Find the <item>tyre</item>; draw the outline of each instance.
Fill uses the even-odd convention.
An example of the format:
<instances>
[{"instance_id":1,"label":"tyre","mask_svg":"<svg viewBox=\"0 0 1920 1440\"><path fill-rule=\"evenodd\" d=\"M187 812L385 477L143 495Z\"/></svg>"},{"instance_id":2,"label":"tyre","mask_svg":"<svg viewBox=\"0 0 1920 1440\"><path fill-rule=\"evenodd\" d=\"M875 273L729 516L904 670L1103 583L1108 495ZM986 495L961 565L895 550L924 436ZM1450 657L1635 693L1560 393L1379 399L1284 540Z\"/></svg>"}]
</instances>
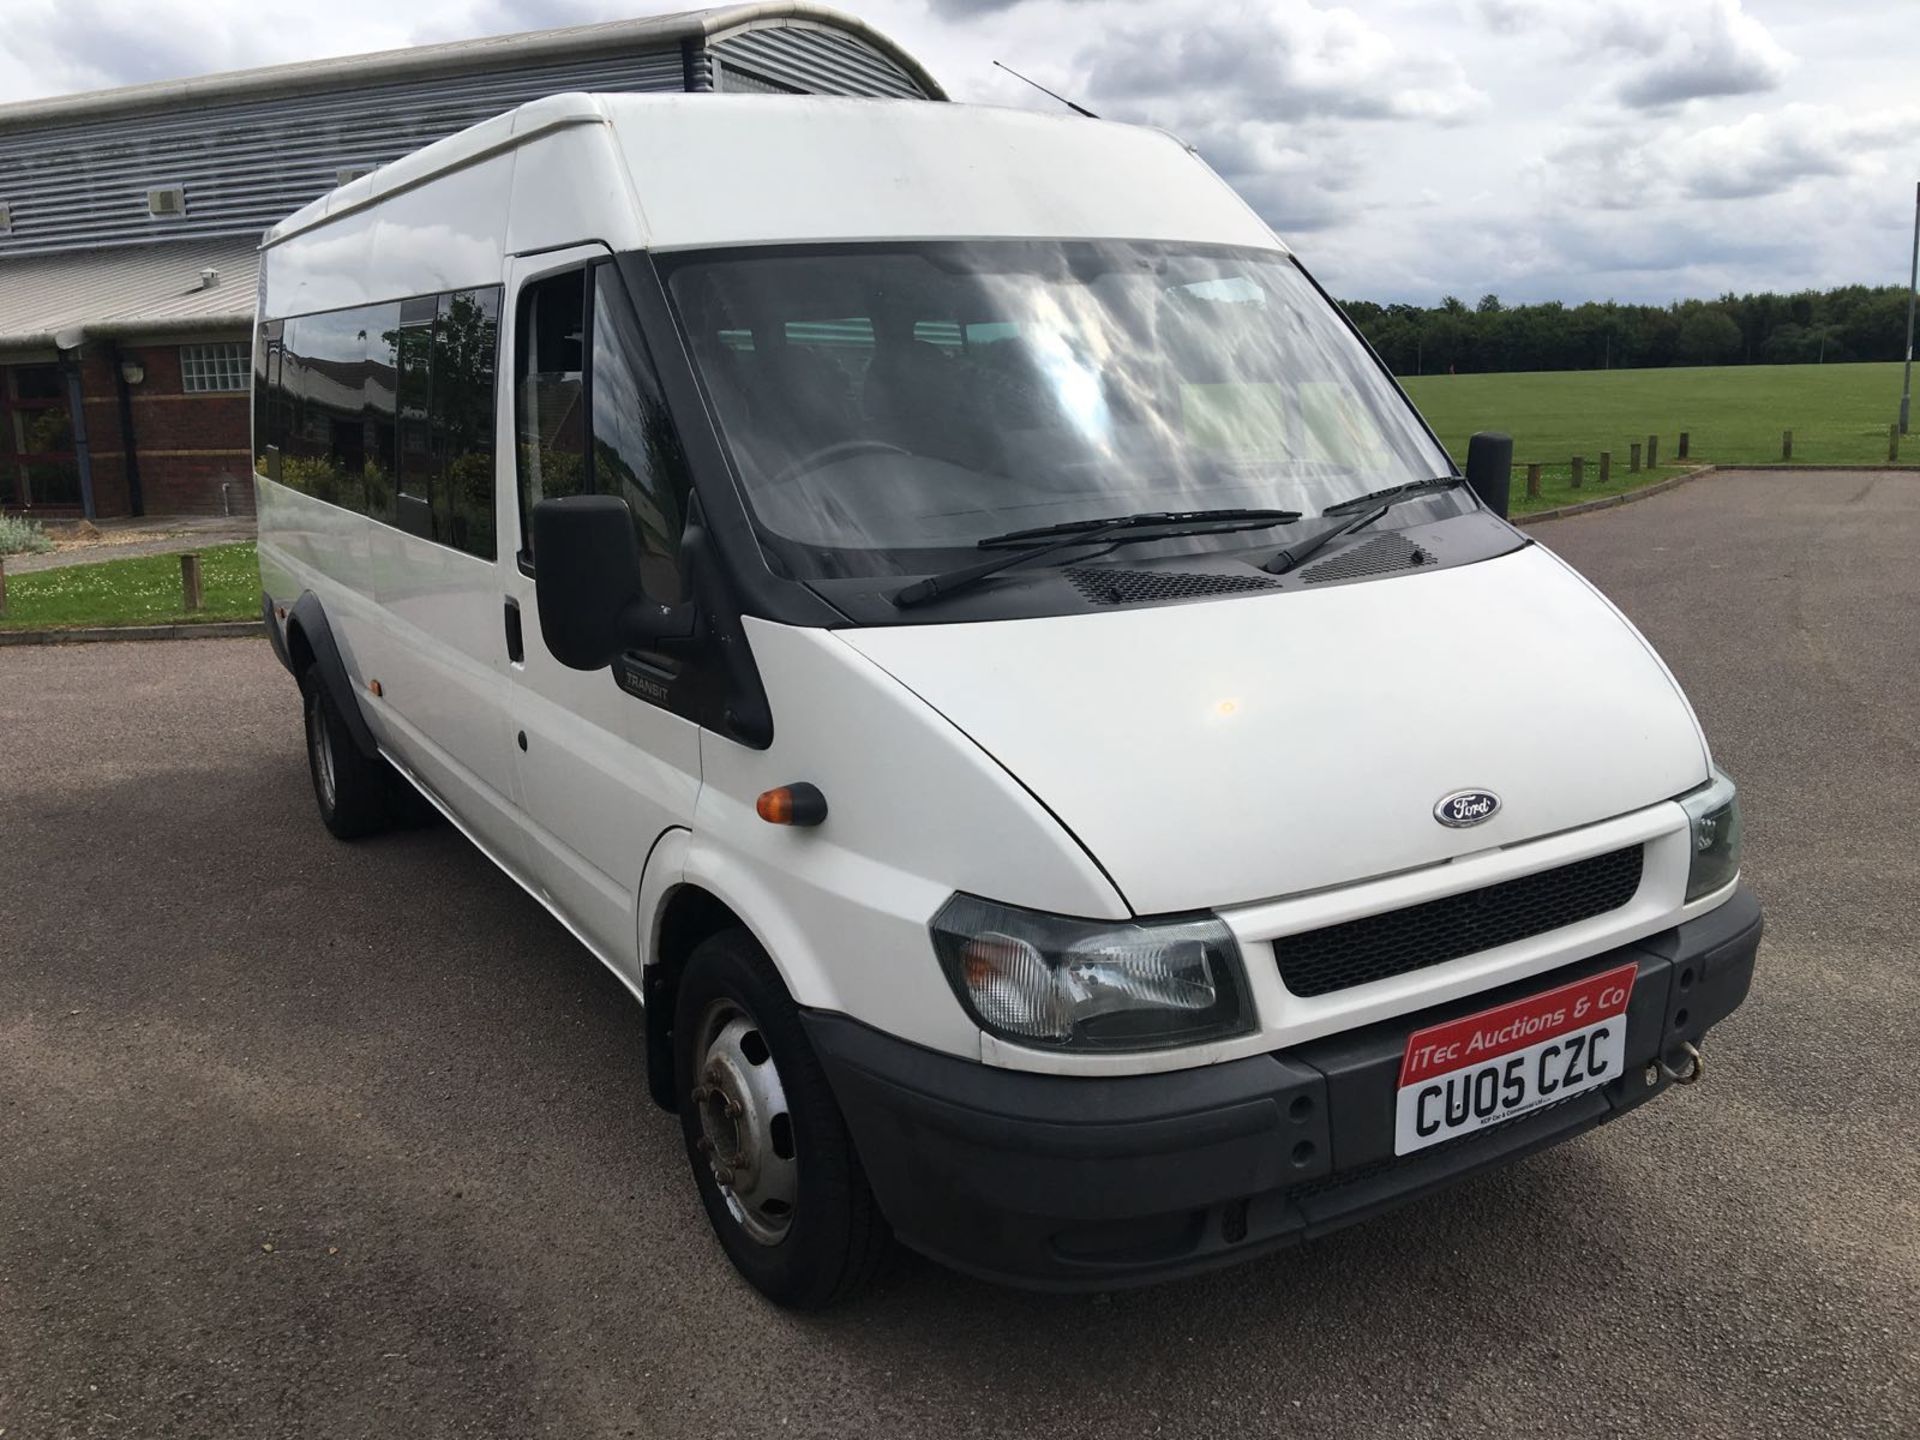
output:
<instances>
[{"instance_id":1,"label":"tyre","mask_svg":"<svg viewBox=\"0 0 1920 1440\"><path fill-rule=\"evenodd\" d=\"M821 1066L804 1032L797 1009L766 955L744 930L729 930L697 946L679 983L674 1026L676 1096L688 1158L708 1216L722 1247L744 1277L775 1304L799 1310L822 1309L857 1293L875 1272L890 1239Z\"/></svg>"},{"instance_id":2,"label":"tyre","mask_svg":"<svg viewBox=\"0 0 1920 1440\"><path fill-rule=\"evenodd\" d=\"M309 666L301 681L308 759L316 800L324 824L335 837L350 841L387 829L392 812L393 783L398 778L383 759L361 754L317 668Z\"/></svg>"}]
</instances>

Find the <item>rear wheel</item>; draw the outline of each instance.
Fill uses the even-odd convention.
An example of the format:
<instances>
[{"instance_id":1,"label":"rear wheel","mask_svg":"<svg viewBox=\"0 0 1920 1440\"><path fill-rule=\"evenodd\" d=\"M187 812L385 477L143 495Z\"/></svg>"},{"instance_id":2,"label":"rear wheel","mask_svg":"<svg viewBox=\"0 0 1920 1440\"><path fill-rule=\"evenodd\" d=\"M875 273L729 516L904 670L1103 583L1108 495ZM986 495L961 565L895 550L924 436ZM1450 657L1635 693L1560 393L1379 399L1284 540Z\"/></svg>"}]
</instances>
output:
<instances>
[{"instance_id":1,"label":"rear wheel","mask_svg":"<svg viewBox=\"0 0 1920 1440\"><path fill-rule=\"evenodd\" d=\"M867 1284L885 1250L888 1236L821 1066L803 1030L797 1010L766 955L745 931L731 929L698 945L679 984L674 1029L677 1103L689 1158L710 1222L729 1257L748 1281L778 1305L818 1310L848 1297Z\"/></svg>"},{"instance_id":2,"label":"rear wheel","mask_svg":"<svg viewBox=\"0 0 1920 1440\"><path fill-rule=\"evenodd\" d=\"M335 837L349 840L380 832L390 824L393 772L383 759L361 754L316 667L308 667L301 680L308 758L315 796L323 822Z\"/></svg>"}]
</instances>

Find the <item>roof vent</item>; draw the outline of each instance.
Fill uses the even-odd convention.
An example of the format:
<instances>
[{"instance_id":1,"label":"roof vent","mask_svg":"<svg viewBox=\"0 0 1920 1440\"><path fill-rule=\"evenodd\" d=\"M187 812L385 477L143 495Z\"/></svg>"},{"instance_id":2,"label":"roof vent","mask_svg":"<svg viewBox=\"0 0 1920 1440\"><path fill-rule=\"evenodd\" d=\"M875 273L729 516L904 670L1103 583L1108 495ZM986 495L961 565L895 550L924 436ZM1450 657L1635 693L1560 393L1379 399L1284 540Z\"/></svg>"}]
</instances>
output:
<instances>
[{"instance_id":1,"label":"roof vent","mask_svg":"<svg viewBox=\"0 0 1920 1440\"><path fill-rule=\"evenodd\" d=\"M0 234L11 233L12 225L10 205L0 201Z\"/></svg>"},{"instance_id":2,"label":"roof vent","mask_svg":"<svg viewBox=\"0 0 1920 1440\"><path fill-rule=\"evenodd\" d=\"M186 211L184 186L176 185L148 189L147 200L150 216L163 217L183 215Z\"/></svg>"},{"instance_id":3,"label":"roof vent","mask_svg":"<svg viewBox=\"0 0 1920 1440\"><path fill-rule=\"evenodd\" d=\"M336 186L343 186L371 174L374 167L361 165L350 165L337 168L335 174L335 180Z\"/></svg>"},{"instance_id":4,"label":"roof vent","mask_svg":"<svg viewBox=\"0 0 1920 1440\"><path fill-rule=\"evenodd\" d=\"M220 283L220 274L217 268L211 267L206 267L199 272L200 278L200 289L207 290L214 288Z\"/></svg>"}]
</instances>

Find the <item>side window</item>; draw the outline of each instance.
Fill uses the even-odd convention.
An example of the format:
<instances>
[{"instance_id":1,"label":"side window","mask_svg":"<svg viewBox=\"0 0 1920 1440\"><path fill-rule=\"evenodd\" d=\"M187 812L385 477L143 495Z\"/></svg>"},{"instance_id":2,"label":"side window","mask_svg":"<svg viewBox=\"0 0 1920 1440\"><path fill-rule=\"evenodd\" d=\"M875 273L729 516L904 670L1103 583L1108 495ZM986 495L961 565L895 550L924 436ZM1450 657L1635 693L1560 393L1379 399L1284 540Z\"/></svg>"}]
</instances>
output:
<instances>
[{"instance_id":1,"label":"side window","mask_svg":"<svg viewBox=\"0 0 1920 1440\"><path fill-rule=\"evenodd\" d=\"M397 378L396 427L396 525L412 534L431 539L434 535L432 504L437 478L437 459L432 452L431 431L433 325L437 312L437 296L402 301L394 343Z\"/></svg>"},{"instance_id":2,"label":"side window","mask_svg":"<svg viewBox=\"0 0 1920 1440\"><path fill-rule=\"evenodd\" d=\"M362 371L365 360L364 336L354 311L341 311L289 320L284 331L283 379L291 410L281 453L284 482L322 501L357 511L364 510L363 469L365 460Z\"/></svg>"},{"instance_id":3,"label":"side window","mask_svg":"<svg viewBox=\"0 0 1920 1440\"><path fill-rule=\"evenodd\" d=\"M587 485L584 350L584 289L587 271L571 271L535 282L520 293L515 368L516 449L523 557L532 557L531 511L540 500L584 493Z\"/></svg>"},{"instance_id":4,"label":"side window","mask_svg":"<svg viewBox=\"0 0 1920 1440\"><path fill-rule=\"evenodd\" d=\"M253 444L256 470L271 479L280 480L279 466L280 442L279 418L283 403L280 388L280 357L284 325L280 320L259 324L253 351Z\"/></svg>"},{"instance_id":5,"label":"side window","mask_svg":"<svg viewBox=\"0 0 1920 1440\"><path fill-rule=\"evenodd\" d=\"M618 494L626 500L634 518L648 595L666 604L683 598L680 550L689 482L685 457L668 412L656 370L615 266L602 265L537 281L521 293L516 362L517 459L523 557L532 558L531 511L540 500L584 493Z\"/></svg>"},{"instance_id":6,"label":"side window","mask_svg":"<svg viewBox=\"0 0 1920 1440\"><path fill-rule=\"evenodd\" d=\"M640 544L645 590L652 599L668 604L685 598L679 557L689 483L687 464L652 361L615 266L603 264L594 271L591 374L592 485L596 491L624 496L633 514Z\"/></svg>"},{"instance_id":7,"label":"side window","mask_svg":"<svg viewBox=\"0 0 1920 1440\"><path fill-rule=\"evenodd\" d=\"M432 500L438 538L460 549L491 561L496 555L494 492L495 470L494 425L499 292L498 287L457 292L440 296L432 342L431 381L432 450L441 460L441 486Z\"/></svg>"},{"instance_id":8,"label":"side window","mask_svg":"<svg viewBox=\"0 0 1920 1440\"><path fill-rule=\"evenodd\" d=\"M388 304L351 312L357 316L364 345L362 469L365 512L376 520L392 523L395 513L397 367L395 351L399 330L400 305Z\"/></svg>"}]
</instances>

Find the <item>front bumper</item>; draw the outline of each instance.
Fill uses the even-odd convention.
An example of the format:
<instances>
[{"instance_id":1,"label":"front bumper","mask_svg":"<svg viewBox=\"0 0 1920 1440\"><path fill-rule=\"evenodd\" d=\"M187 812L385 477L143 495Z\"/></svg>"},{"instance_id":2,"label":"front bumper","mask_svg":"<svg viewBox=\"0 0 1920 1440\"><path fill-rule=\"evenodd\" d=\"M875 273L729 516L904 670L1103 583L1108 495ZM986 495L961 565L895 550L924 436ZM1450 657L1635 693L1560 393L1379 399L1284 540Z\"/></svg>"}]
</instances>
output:
<instances>
[{"instance_id":1,"label":"front bumper","mask_svg":"<svg viewBox=\"0 0 1920 1440\"><path fill-rule=\"evenodd\" d=\"M920 1049L836 1014L807 1012L807 1030L825 1066L881 1208L904 1243L958 1269L1009 1283L1049 1289L1110 1289L1231 1263L1326 1233L1471 1174L1582 1133L1658 1095L1672 1083L1657 1061L1685 1070L1684 1048L1739 1005L1748 992L1762 927L1759 905L1743 886L1729 901L1696 920L1547 975L1280 1052L1185 1071L1109 1078L1047 1075L999 1069ZM1639 966L1629 1008L1624 1077L1557 1105L1403 1158L1393 1155L1394 1096L1407 1036L1414 1030L1493 1007L1631 961Z\"/></svg>"}]
</instances>

